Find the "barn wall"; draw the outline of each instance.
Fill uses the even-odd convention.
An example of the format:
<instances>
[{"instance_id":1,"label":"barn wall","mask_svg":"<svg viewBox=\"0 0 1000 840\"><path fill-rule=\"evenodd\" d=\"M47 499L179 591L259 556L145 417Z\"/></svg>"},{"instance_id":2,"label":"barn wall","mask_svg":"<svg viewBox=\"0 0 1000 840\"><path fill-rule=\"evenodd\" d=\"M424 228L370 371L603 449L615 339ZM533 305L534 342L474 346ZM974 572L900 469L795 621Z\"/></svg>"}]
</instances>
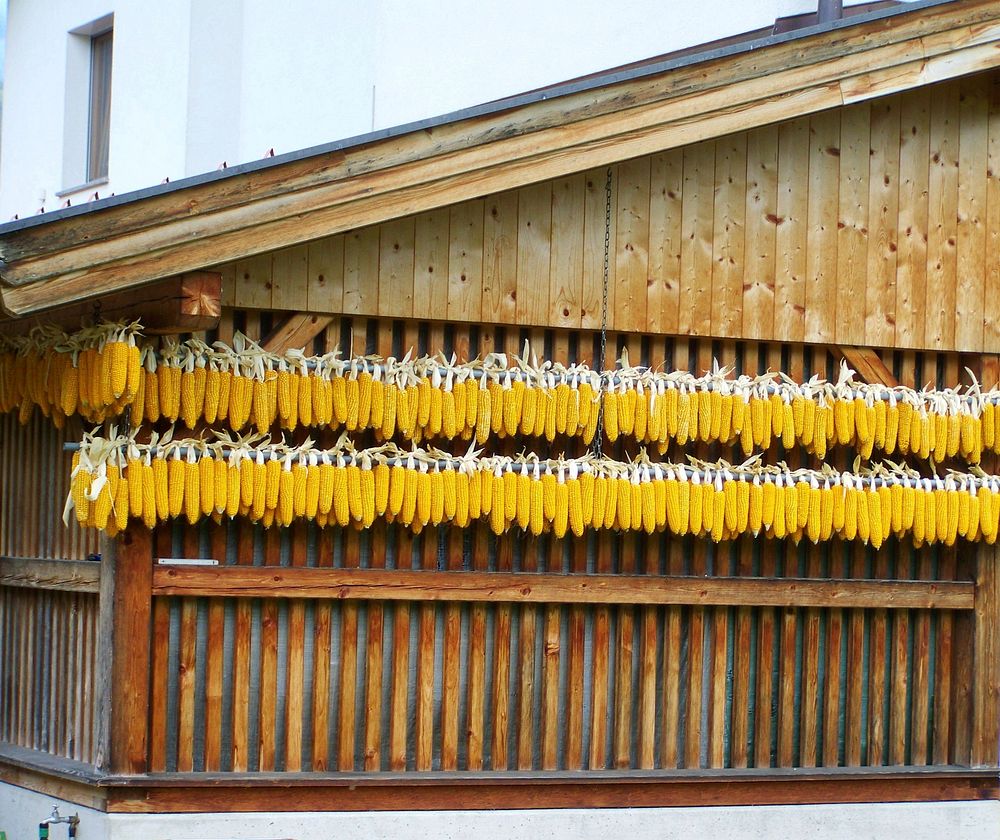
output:
<instances>
[{"instance_id":1,"label":"barn wall","mask_svg":"<svg viewBox=\"0 0 1000 840\"><path fill-rule=\"evenodd\" d=\"M996 352L1000 345L1000 106L996 75L988 72L624 162L613 167L609 309L613 330L907 348ZM605 170L595 170L393 221L223 266L228 301L243 307L593 329L600 325L605 219Z\"/></svg>"}]
</instances>

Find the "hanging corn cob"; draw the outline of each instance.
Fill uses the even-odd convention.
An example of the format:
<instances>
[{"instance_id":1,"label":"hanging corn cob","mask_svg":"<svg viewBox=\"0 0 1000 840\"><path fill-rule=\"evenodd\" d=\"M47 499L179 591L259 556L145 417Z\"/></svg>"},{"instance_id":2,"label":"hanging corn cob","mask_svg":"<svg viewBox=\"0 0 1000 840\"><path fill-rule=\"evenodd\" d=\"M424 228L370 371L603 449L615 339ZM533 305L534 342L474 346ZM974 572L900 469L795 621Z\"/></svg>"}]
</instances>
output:
<instances>
[{"instance_id":1,"label":"hanging corn cob","mask_svg":"<svg viewBox=\"0 0 1000 840\"><path fill-rule=\"evenodd\" d=\"M652 463L643 452L631 463L593 457L543 460L534 455L482 457L473 448L462 458L429 448L405 453L393 444L356 451L345 435L333 450L316 450L309 441L298 447L262 442L259 437L172 441L169 436L140 445L127 436L104 438L87 435L76 453L66 517L74 510L80 524L116 533L131 517L148 525L183 516L191 524L203 517L243 516L266 525L286 526L299 519L367 529L378 517L416 530L448 522L462 526L481 518L499 535L514 526L529 532L582 535L587 528L686 534L723 541L745 534L819 542L836 537L880 546L891 536L911 538L916 544L953 544L957 539L996 541L1000 514L1000 476L964 472L929 478L892 463L853 473L789 469L784 466Z\"/></svg>"},{"instance_id":2,"label":"hanging corn cob","mask_svg":"<svg viewBox=\"0 0 1000 840\"><path fill-rule=\"evenodd\" d=\"M100 422L116 416L135 399L142 386L139 346L135 343L140 324L108 323L86 328L69 335L54 327L37 327L25 336L0 338L0 412L18 411L22 422L27 422L35 407L61 427L68 416L78 414L91 422Z\"/></svg>"}]
</instances>

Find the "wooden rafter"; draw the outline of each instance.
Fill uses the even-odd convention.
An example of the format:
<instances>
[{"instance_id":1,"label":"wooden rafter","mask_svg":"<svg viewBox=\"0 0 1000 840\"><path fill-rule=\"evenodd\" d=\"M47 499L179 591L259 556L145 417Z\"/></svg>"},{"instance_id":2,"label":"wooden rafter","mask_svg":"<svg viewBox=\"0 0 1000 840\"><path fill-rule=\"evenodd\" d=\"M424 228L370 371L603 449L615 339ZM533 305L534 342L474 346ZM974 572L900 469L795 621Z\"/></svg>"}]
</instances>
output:
<instances>
[{"instance_id":1,"label":"wooden rafter","mask_svg":"<svg viewBox=\"0 0 1000 840\"><path fill-rule=\"evenodd\" d=\"M297 313L287 317L264 341L262 346L267 351L280 354L290 349L307 348L310 342L334 320L332 316L307 313Z\"/></svg>"},{"instance_id":2,"label":"wooden rafter","mask_svg":"<svg viewBox=\"0 0 1000 840\"><path fill-rule=\"evenodd\" d=\"M862 380L870 384L880 384L892 387L899 385L898 381L874 349L866 347L859 347L839 346L837 349Z\"/></svg>"}]
</instances>

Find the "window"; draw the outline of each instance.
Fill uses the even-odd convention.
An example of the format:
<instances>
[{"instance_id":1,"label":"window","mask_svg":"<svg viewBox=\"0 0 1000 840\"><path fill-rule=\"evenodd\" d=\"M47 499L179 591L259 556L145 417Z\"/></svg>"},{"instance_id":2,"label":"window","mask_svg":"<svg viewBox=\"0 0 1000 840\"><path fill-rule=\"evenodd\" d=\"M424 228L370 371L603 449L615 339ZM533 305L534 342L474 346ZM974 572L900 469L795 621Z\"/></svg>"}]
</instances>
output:
<instances>
[{"instance_id":1,"label":"window","mask_svg":"<svg viewBox=\"0 0 1000 840\"><path fill-rule=\"evenodd\" d=\"M110 129L114 18L110 14L69 31L67 41L62 190L55 194L59 197L71 197L84 190L92 192L95 185L107 182L109 174Z\"/></svg>"},{"instance_id":2,"label":"window","mask_svg":"<svg viewBox=\"0 0 1000 840\"><path fill-rule=\"evenodd\" d=\"M113 32L109 30L91 38L90 47L90 73L86 181L91 182L108 176L108 168L110 129L111 77L112 59Z\"/></svg>"}]
</instances>

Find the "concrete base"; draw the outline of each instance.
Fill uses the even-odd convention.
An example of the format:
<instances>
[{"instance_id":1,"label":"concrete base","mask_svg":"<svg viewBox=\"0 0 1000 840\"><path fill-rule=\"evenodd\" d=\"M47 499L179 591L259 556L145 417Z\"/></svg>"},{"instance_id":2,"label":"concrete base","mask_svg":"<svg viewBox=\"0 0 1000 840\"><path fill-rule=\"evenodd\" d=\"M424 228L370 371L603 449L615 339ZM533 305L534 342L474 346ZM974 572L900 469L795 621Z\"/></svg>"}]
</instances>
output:
<instances>
[{"instance_id":1,"label":"concrete base","mask_svg":"<svg viewBox=\"0 0 1000 840\"><path fill-rule=\"evenodd\" d=\"M1000 833L1000 801L880 804L641 809L408 812L137 815L102 813L0 782L0 828L9 840L36 840L38 823L58 805L62 814L80 814L78 840L268 840L330 838L341 840L492 840L533 840L550 837L568 840L605 840L620 837L630 840L659 840L726 837L735 840L838 840L848 837L854 840L936 840L996 840ZM54 826L50 840L66 838L66 826Z\"/></svg>"}]
</instances>

